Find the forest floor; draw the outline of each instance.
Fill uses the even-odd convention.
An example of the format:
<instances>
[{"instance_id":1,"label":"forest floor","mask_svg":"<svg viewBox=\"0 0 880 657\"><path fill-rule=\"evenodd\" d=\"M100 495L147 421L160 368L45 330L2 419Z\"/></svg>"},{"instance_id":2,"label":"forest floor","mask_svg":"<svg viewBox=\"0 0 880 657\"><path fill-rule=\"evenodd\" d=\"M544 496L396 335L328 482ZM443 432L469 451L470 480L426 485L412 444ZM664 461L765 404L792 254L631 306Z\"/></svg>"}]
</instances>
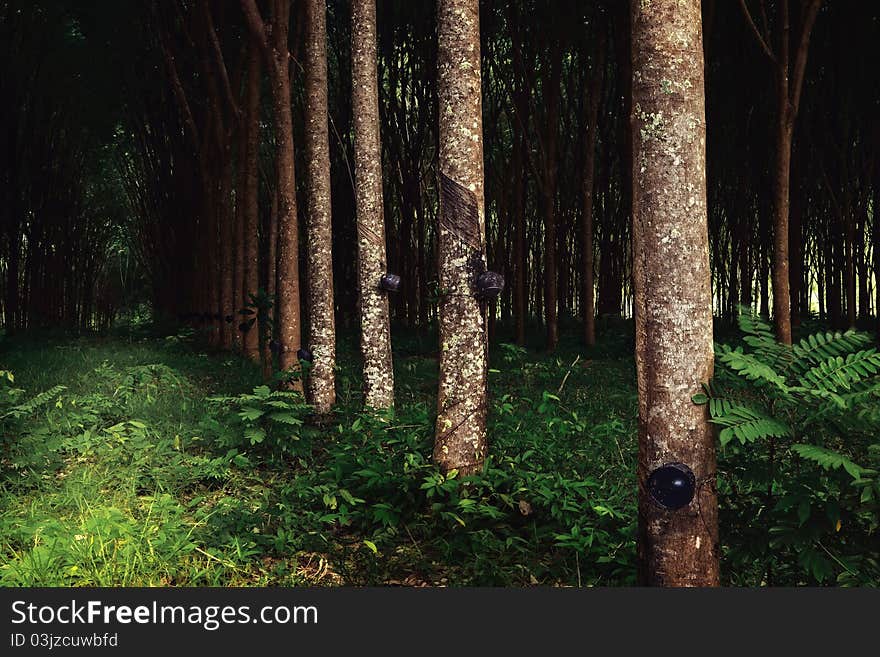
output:
<instances>
[{"instance_id":1,"label":"forest floor","mask_svg":"<svg viewBox=\"0 0 880 657\"><path fill-rule=\"evenodd\" d=\"M552 355L500 343L491 353L489 434L491 456L484 473L472 478L443 477L430 462L438 364L431 337L395 337L396 413L381 415L362 413L356 348L353 339L340 340L339 405L331 417L317 421L297 396L263 387L258 367L234 355L209 351L188 332L160 337L143 330L106 337L25 336L0 342L0 368L15 375L0 392L15 400L13 411L0 412L0 586L169 585L182 586L313 585L626 585L635 583L637 397L631 331L621 323L590 353L571 341ZM761 508L724 503L730 487L721 486L725 582L761 585L767 549L766 533L752 521ZM793 564L785 583L805 583L794 556L779 556ZM762 499L747 491L741 500Z\"/></svg>"},{"instance_id":2,"label":"forest floor","mask_svg":"<svg viewBox=\"0 0 880 657\"><path fill-rule=\"evenodd\" d=\"M258 367L229 354L212 353L186 335L158 338L145 334L132 337L21 338L3 343L0 361L26 399L47 390L23 419L5 428L0 465L0 585L49 585L552 584L630 583L633 578L635 411L634 369L631 359L610 356L586 358L570 347L549 358L505 344L493 356L490 428L492 458L485 480L461 487L456 479L444 479L429 462L438 364L427 338L406 337L395 342L398 413L383 418L361 413L354 343L341 343L340 407L331 420L315 426L294 401L280 396L267 402L294 416L248 422L238 415L255 412L254 387L263 393Z\"/></svg>"}]
</instances>

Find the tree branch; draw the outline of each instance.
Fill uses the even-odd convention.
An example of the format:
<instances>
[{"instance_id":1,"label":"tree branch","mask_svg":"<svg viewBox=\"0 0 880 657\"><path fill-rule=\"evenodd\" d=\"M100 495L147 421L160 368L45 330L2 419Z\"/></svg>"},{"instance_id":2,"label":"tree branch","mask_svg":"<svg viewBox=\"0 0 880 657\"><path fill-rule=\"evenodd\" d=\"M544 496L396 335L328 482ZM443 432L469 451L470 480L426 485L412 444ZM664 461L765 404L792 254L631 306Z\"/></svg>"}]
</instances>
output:
<instances>
[{"instance_id":1,"label":"tree branch","mask_svg":"<svg viewBox=\"0 0 880 657\"><path fill-rule=\"evenodd\" d=\"M797 116L801 94L811 35L813 27L823 0L811 0L805 10L802 22L799 42L793 69L793 82L791 92L791 104L793 116Z\"/></svg>"},{"instance_id":2,"label":"tree branch","mask_svg":"<svg viewBox=\"0 0 880 657\"><path fill-rule=\"evenodd\" d=\"M750 13L745 0L739 0L739 3L745 18L760 46L763 51L773 63L777 63L777 58L764 39L761 35Z\"/></svg>"},{"instance_id":3,"label":"tree branch","mask_svg":"<svg viewBox=\"0 0 880 657\"><path fill-rule=\"evenodd\" d=\"M173 54L171 52L167 36L164 30L160 27L159 37L168 74L171 80L173 91L181 112L196 153L199 153L199 132L188 102L185 91L179 77Z\"/></svg>"},{"instance_id":4,"label":"tree branch","mask_svg":"<svg viewBox=\"0 0 880 657\"><path fill-rule=\"evenodd\" d=\"M210 45L214 55L226 98L234 116L239 117L240 111L234 95L225 63L210 8L207 0L202 0L201 4L209 40Z\"/></svg>"},{"instance_id":5,"label":"tree branch","mask_svg":"<svg viewBox=\"0 0 880 657\"><path fill-rule=\"evenodd\" d=\"M255 0L240 0L241 5L247 25L255 41L265 53L268 49L268 37L265 23L263 20Z\"/></svg>"}]
</instances>

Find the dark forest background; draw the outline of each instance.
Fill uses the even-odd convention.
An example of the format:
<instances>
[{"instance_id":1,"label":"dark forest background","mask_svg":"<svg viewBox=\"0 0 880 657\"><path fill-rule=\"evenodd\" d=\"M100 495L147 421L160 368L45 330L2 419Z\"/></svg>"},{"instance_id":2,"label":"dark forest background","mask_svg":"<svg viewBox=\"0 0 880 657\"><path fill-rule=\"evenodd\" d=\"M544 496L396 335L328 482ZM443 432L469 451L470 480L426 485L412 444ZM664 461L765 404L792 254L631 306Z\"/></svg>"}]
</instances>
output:
<instances>
[{"instance_id":1,"label":"dark forest background","mask_svg":"<svg viewBox=\"0 0 880 657\"><path fill-rule=\"evenodd\" d=\"M8 331L37 326L107 327L116 317L150 309L155 320L168 321L214 310L198 294L206 265L212 227L203 216L202 179L193 150L208 161L208 174L216 180L232 175L241 141L225 93L238 105L240 90L217 90L219 56L233 81L241 79L246 28L235 3L214 3L214 44L195 5L187 3L3 3L2 212L0 264L3 318ZM581 332L572 319L582 318L584 171L592 71L601 68L593 197L596 313L599 318L631 314L629 79L628 3L555 0L551 2L481 2L488 262L508 282L492 313L491 326L517 342L538 338L552 304L565 332ZM880 28L872 2L825 2L813 27L792 148L789 242L792 322L816 316L834 327L871 326L879 304L876 202L880 177L878 111L880 77L873 55ZM704 2L709 222L714 315L732 321L740 303L769 315L772 297L773 189L778 113L776 73L735 2ZM437 179L436 162L436 36L432 2L378 2L380 108L389 268L403 277L402 291L391 300L395 324L425 329L435 320ZM340 327L352 327L357 317L348 3L329 2L328 46L335 297ZM260 246L266 254L273 202L273 127L265 91L260 150ZM294 3L291 36L296 171L302 172L302 31ZM162 51L170 53L203 142L192 146ZM754 21L773 45L779 26L777 12L753 6ZM265 256L261 260L261 289L271 289ZM299 212L304 213L304 176L299 175ZM218 194L235 197L230 178ZM208 138L218 120L223 134ZM799 3L792 3L794 33Z\"/></svg>"}]
</instances>

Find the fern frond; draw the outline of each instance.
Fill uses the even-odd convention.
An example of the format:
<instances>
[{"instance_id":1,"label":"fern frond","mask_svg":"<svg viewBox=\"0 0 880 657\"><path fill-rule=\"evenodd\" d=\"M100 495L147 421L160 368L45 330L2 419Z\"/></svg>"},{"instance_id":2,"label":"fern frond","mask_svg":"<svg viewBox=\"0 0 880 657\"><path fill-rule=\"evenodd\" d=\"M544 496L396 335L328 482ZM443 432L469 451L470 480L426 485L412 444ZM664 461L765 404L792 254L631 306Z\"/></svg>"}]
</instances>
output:
<instances>
[{"instance_id":1,"label":"fern frond","mask_svg":"<svg viewBox=\"0 0 880 657\"><path fill-rule=\"evenodd\" d=\"M798 386L791 389L794 394L799 395L809 404L813 401L811 398L825 402L826 405L817 407L813 404L810 406L815 407L814 417L818 417L832 410L845 410L848 408L847 403L844 397L836 392L819 388L802 387Z\"/></svg>"},{"instance_id":2,"label":"fern frond","mask_svg":"<svg viewBox=\"0 0 880 657\"><path fill-rule=\"evenodd\" d=\"M738 321L739 327L745 334L775 342L775 337L769 324L745 306L740 306L739 310Z\"/></svg>"},{"instance_id":3,"label":"fern frond","mask_svg":"<svg viewBox=\"0 0 880 657\"><path fill-rule=\"evenodd\" d=\"M25 417L34 413L37 409L50 403L62 392L66 390L66 386L60 385L56 385L36 395L25 402L11 407L0 417L5 418L11 417L16 418Z\"/></svg>"},{"instance_id":4,"label":"fern frond","mask_svg":"<svg viewBox=\"0 0 880 657\"><path fill-rule=\"evenodd\" d=\"M732 349L725 345L716 348L716 356L719 362L723 364L739 376L750 381L764 382L774 386L787 395L789 390L785 377L778 372L757 354L745 353L740 348Z\"/></svg>"},{"instance_id":5,"label":"fern frond","mask_svg":"<svg viewBox=\"0 0 880 657\"><path fill-rule=\"evenodd\" d=\"M826 360L819 363L803 374L800 383L805 387L813 387L823 390L833 392L850 391L854 385L877 374L880 370L880 355L874 348L853 353L849 353L845 358L839 355L830 357Z\"/></svg>"},{"instance_id":6,"label":"fern frond","mask_svg":"<svg viewBox=\"0 0 880 657\"><path fill-rule=\"evenodd\" d=\"M842 468L855 479L860 479L862 474L870 471L858 465L840 453L820 446L808 444L796 444L791 447L792 450L803 458L810 460L816 463L826 470L836 470Z\"/></svg>"},{"instance_id":7,"label":"fern frond","mask_svg":"<svg viewBox=\"0 0 880 657\"><path fill-rule=\"evenodd\" d=\"M777 341L772 327L759 316L753 313L748 307L740 306L740 313L738 317L738 326L745 335L744 342L750 346L757 355L775 365L779 361L788 363L791 359L791 351L787 346Z\"/></svg>"},{"instance_id":8,"label":"fern frond","mask_svg":"<svg viewBox=\"0 0 880 657\"><path fill-rule=\"evenodd\" d=\"M873 389L867 399L874 398L874 403L872 404L861 402L856 405L858 409L857 416L860 422L869 426L880 425L880 385L877 389Z\"/></svg>"},{"instance_id":9,"label":"fern frond","mask_svg":"<svg viewBox=\"0 0 880 657\"><path fill-rule=\"evenodd\" d=\"M833 357L841 356L862 348L871 343L871 337L867 334L849 330L844 333L838 332L815 333L793 345L792 349L795 359L792 365L795 370L801 373Z\"/></svg>"},{"instance_id":10,"label":"fern frond","mask_svg":"<svg viewBox=\"0 0 880 657\"><path fill-rule=\"evenodd\" d=\"M764 438L788 436L792 434L791 428L784 422L771 416L762 410L727 399L714 398L709 400L710 421L714 424L725 427L719 434L719 439L723 447L735 437L743 444Z\"/></svg>"}]
</instances>

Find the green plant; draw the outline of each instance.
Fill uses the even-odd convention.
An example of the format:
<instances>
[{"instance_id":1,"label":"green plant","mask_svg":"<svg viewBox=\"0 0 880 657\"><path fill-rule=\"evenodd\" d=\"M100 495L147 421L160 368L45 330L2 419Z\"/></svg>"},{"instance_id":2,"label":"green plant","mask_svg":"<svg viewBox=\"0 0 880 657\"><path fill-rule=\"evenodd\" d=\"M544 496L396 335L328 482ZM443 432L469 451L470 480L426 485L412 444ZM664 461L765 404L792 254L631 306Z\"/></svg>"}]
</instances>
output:
<instances>
[{"instance_id":1,"label":"green plant","mask_svg":"<svg viewBox=\"0 0 880 657\"><path fill-rule=\"evenodd\" d=\"M218 396L207 398L217 409L228 411L223 418L232 422L219 422L215 417L207 421L218 434L221 445L225 447L256 446L264 443L268 448L289 451L292 443L300 440L304 419L310 412L310 408L305 402L301 393L281 390L271 390L266 384L254 388L252 393L230 396Z\"/></svg>"},{"instance_id":2,"label":"green plant","mask_svg":"<svg viewBox=\"0 0 880 657\"><path fill-rule=\"evenodd\" d=\"M258 328L261 342L269 341L272 337L272 332L271 323L269 320L275 301L274 295L269 294L264 288L259 288L256 293L250 293L248 296L248 302L245 307L239 310L239 314L241 318L239 329L252 330L255 323L258 323Z\"/></svg>"},{"instance_id":3,"label":"green plant","mask_svg":"<svg viewBox=\"0 0 880 657\"><path fill-rule=\"evenodd\" d=\"M877 530L880 483L874 466L880 446L880 356L868 335L852 331L815 333L788 347L777 342L768 324L745 311L738 318L745 346L716 345L717 376L694 401L708 406L711 421L720 427L719 438L722 448L722 518L729 522L727 530L757 539L743 542L744 549L733 556L744 570L748 561L762 563L763 578L770 583L825 582L833 576L846 584L876 577L876 552L869 538ZM765 536L741 524L757 517L769 531Z\"/></svg>"},{"instance_id":4,"label":"green plant","mask_svg":"<svg viewBox=\"0 0 880 657\"><path fill-rule=\"evenodd\" d=\"M25 390L14 387L15 378L12 372L7 370L0 370L0 435L6 439L17 438L15 434L21 431L21 426L38 412L55 401L62 392L66 390L66 386L56 385L22 402Z\"/></svg>"}]
</instances>

